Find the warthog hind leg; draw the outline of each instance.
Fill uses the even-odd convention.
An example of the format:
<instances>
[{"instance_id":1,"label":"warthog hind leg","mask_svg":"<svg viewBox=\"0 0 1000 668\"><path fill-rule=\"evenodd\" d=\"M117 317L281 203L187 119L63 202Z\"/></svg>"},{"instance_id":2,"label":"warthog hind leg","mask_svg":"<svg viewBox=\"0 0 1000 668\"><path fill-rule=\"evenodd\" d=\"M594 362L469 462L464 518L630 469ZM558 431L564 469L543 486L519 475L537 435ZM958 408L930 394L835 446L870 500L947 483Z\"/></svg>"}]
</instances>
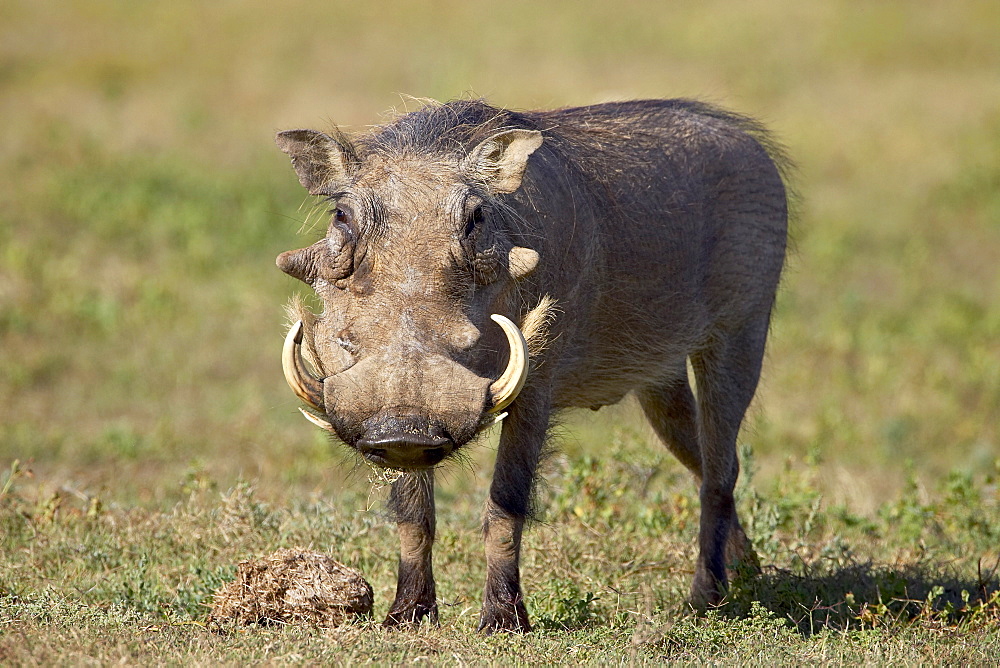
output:
<instances>
[{"instance_id":1,"label":"warthog hind leg","mask_svg":"<svg viewBox=\"0 0 1000 668\"><path fill-rule=\"evenodd\" d=\"M733 492L739 471L736 442L741 423L755 392L759 379L768 325L767 317L760 321L748 323L741 329L716 338L711 347L691 357L698 389L698 439L702 455L701 511L699 539L699 552L691 593L691 604L699 610L720 604L728 587L727 556L739 557L754 567L756 559L744 533L736 521ZM730 537L739 541L730 546Z\"/></svg>"},{"instance_id":2,"label":"warthog hind leg","mask_svg":"<svg viewBox=\"0 0 1000 668\"><path fill-rule=\"evenodd\" d=\"M680 375L662 384L637 392L643 410L657 434L668 448L695 477L701 488L703 481L702 449L699 443L699 432L697 404L686 375ZM720 522L714 517L711 522L717 532L722 528L726 533L724 555L723 559L725 579L720 582L712 578L706 581L707 572L702 574L698 590L691 600L703 609L709 599L715 603L722 599L715 595L706 595L705 588L714 591L724 590L729 577L739 574L756 574L760 572L760 566L753 546L740 525L733 502L728 502L728 510L721 508L716 512L726 512L729 522ZM732 459L735 463L735 436L733 436ZM732 477L735 485L735 472Z\"/></svg>"}]
</instances>

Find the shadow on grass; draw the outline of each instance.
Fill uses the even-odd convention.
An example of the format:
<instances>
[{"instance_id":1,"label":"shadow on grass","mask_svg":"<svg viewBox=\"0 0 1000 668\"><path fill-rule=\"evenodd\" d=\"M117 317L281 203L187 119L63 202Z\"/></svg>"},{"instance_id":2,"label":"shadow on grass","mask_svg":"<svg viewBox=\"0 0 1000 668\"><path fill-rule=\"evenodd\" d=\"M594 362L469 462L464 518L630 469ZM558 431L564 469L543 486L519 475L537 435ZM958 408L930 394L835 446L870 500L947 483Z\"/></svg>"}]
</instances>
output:
<instances>
[{"instance_id":1,"label":"shadow on grass","mask_svg":"<svg viewBox=\"0 0 1000 668\"><path fill-rule=\"evenodd\" d=\"M948 565L925 563L894 565L871 563L852 563L834 568L807 566L805 575L771 567L758 577L738 580L732 586L728 603L718 610L720 616L726 618L744 618L752 614L754 601L777 617L790 620L801 634L808 636L825 629L840 630L863 627L868 628L924 620L953 625L986 617L1000 620L1000 579L998 575L998 563L980 562L976 573L970 576L958 573Z\"/></svg>"}]
</instances>

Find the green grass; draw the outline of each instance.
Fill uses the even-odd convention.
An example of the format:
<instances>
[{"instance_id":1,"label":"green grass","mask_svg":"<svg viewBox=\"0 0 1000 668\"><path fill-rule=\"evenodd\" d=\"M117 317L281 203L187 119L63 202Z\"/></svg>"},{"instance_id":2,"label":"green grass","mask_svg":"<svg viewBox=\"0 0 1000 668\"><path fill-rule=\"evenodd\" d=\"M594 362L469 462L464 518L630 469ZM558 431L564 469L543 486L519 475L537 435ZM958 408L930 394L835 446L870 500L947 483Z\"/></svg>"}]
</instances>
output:
<instances>
[{"instance_id":1,"label":"green grass","mask_svg":"<svg viewBox=\"0 0 1000 668\"><path fill-rule=\"evenodd\" d=\"M511 2L488 8L462 3L316 3L91 3L69 0L55 13L43 3L15 1L0 6L0 496L0 664L401 662L468 663L614 662L837 663L990 663L1000 652L1000 432L1000 45L994 37L1000 9L996 2L669 3ZM402 93L448 99L469 91L513 107L540 107L644 96L694 96L759 116L776 130L799 165L795 249L779 299L763 383L742 438L741 514L766 566L761 578L735 583L728 605L701 619L685 609L697 527L697 496L686 474L657 443L632 406L569 416L541 489L545 515L527 536L523 574L536 632L527 637L481 638L475 632L484 568L477 526L492 464L495 436L473 449L468 465L445 470L438 485L439 539L435 557L443 624L411 633L386 633L369 621L337 629L253 629L221 636L204 630L205 605L240 560L295 545L319 549L363 571L376 590L375 618L385 614L394 589L395 537L382 512L386 490L299 417L277 363L285 300L300 287L271 264L278 252L313 241L317 219L271 137L277 128L368 125L385 109L415 107Z\"/></svg>"}]
</instances>

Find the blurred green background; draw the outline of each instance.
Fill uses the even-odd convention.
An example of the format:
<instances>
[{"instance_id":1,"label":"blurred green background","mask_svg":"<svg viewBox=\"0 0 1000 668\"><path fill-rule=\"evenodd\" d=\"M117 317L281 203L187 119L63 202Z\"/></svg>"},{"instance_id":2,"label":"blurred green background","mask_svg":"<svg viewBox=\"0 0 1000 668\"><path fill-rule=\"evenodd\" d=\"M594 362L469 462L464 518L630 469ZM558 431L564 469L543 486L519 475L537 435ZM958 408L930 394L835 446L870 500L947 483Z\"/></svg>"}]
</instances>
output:
<instances>
[{"instance_id":1,"label":"blurred green background","mask_svg":"<svg viewBox=\"0 0 1000 668\"><path fill-rule=\"evenodd\" d=\"M225 490L239 479L253 480L265 498L335 497L343 486L364 490L368 475L299 416L278 362L286 298L303 287L273 268L276 253L310 243L321 232L306 221L312 208L271 138L276 130L301 127L361 129L420 103L407 96L449 99L472 94L511 108L543 108L640 97L696 97L756 116L772 127L798 164L799 215L761 389L743 438L763 479L786 467L818 464L825 495L862 513L895 493L907 478L932 479L956 469L979 477L997 469L1000 433L1000 6L995 0L954 2L652 2L261 2L54 2L6 0L0 8L0 466L29 461L38 490L65 489L116 503L161 506L207 480ZM623 428L659 447L627 406L569 418L563 445L566 453L595 452ZM445 496L489 476L492 444L476 448L471 467L453 469L442 486Z\"/></svg>"}]
</instances>

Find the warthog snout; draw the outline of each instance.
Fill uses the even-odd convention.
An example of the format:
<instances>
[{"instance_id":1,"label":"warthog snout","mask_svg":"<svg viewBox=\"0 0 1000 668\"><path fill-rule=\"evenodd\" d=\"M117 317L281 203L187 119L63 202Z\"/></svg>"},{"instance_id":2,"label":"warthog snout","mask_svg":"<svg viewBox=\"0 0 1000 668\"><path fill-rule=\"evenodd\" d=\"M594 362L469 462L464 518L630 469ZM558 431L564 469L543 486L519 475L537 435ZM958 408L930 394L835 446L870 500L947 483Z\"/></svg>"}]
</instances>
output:
<instances>
[{"instance_id":1,"label":"warthog snout","mask_svg":"<svg viewBox=\"0 0 1000 668\"><path fill-rule=\"evenodd\" d=\"M396 358L397 372L388 376L379 372L393 365L385 356L366 359L340 373L320 378L309 371L301 355L304 332L303 321L296 322L287 333L282 355L282 363L287 383L312 410L301 410L307 419L339 437L371 463L397 469L421 469L435 466L483 430L503 419L505 408L511 404L524 386L528 370L528 346L523 334L513 322L498 313L491 316L503 332L509 349L509 358L505 368L496 380L481 377L454 361L440 355L426 354L402 362Z\"/></svg>"},{"instance_id":2,"label":"warthog snout","mask_svg":"<svg viewBox=\"0 0 1000 668\"><path fill-rule=\"evenodd\" d=\"M455 444L443 427L416 416L389 416L370 421L366 425L366 432L356 443L357 449L365 459L377 465L400 469L410 469L431 467L439 463L453 451Z\"/></svg>"}]
</instances>

